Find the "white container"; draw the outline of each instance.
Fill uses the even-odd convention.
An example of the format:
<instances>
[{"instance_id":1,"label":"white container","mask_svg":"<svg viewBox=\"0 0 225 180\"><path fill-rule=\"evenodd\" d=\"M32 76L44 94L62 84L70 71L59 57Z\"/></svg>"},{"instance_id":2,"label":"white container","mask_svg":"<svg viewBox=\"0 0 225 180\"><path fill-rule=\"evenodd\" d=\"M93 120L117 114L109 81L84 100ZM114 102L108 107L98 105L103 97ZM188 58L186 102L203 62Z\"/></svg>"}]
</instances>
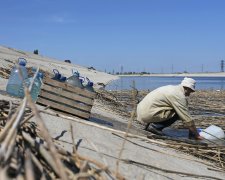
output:
<instances>
[{"instance_id":1,"label":"white container","mask_svg":"<svg viewBox=\"0 0 225 180\"><path fill-rule=\"evenodd\" d=\"M217 126L213 125L210 126L204 130L201 130L203 131L199 133L200 135L201 136L205 138L205 139L212 140L216 140L225 138L225 135L223 129Z\"/></svg>"}]
</instances>

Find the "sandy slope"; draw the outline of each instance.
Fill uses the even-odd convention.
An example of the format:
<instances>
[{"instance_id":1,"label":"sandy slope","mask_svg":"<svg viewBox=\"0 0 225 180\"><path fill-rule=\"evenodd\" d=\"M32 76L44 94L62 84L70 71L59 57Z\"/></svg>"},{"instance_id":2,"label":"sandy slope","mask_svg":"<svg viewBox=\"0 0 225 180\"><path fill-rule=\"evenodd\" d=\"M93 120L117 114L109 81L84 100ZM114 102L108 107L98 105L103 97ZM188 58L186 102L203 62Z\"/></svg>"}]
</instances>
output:
<instances>
[{"instance_id":1,"label":"sandy slope","mask_svg":"<svg viewBox=\"0 0 225 180\"><path fill-rule=\"evenodd\" d=\"M93 81L97 88L97 83L102 83L106 84L113 80L118 79L118 76L114 76L106 73L95 70L90 70L86 67L83 67L78 65L66 63L62 61L51 58L33 54L34 53L26 52L22 51L2 46L0 46L0 67L9 68L10 65L13 65L12 61L13 62L15 63L19 57L23 57L24 58L28 61L27 66L28 67L39 67L51 73L53 69L58 69L60 73L64 76L68 77L71 76L72 69L79 71L80 75L88 78Z\"/></svg>"}]
</instances>

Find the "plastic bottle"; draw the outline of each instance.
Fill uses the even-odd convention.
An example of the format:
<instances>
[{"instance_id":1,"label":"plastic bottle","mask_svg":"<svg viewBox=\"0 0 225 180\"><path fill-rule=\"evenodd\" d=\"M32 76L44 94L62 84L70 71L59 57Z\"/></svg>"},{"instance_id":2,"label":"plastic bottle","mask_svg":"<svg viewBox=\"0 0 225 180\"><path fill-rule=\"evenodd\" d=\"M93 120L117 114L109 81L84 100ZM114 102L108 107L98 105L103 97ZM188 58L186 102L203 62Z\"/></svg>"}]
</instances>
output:
<instances>
[{"instance_id":1,"label":"plastic bottle","mask_svg":"<svg viewBox=\"0 0 225 180\"><path fill-rule=\"evenodd\" d=\"M93 82L90 81L89 78L86 77L87 83L85 86L85 90L86 89L92 92L95 92L93 86Z\"/></svg>"},{"instance_id":2,"label":"plastic bottle","mask_svg":"<svg viewBox=\"0 0 225 180\"><path fill-rule=\"evenodd\" d=\"M80 75L78 71L73 71L72 69L72 73L73 75L68 78L67 79L66 81L67 83L73 85L71 86L75 86L78 87L83 88L82 81L82 79L80 79Z\"/></svg>"},{"instance_id":3,"label":"plastic bottle","mask_svg":"<svg viewBox=\"0 0 225 180\"><path fill-rule=\"evenodd\" d=\"M61 78L61 75L57 69L53 69L54 77L51 79L58 80Z\"/></svg>"},{"instance_id":4,"label":"plastic bottle","mask_svg":"<svg viewBox=\"0 0 225 180\"><path fill-rule=\"evenodd\" d=\"M37 98L39 94L42 83L43 75L43 73L39 72L36 77L33 84L32 88L30 92L33 102L36 102ZM26 87L27 86L28 88L33 78L32 77L25 80Z\"/></svg>"},{"instance_id":5,"label":"plastic bottle","mask_svg":"<svg viewBox=\"0 0 225 180\"><path fill-rule=\"evenodd\" d=\"M62 82L65 82L67 78L61 75L57 69L53 69L54 77L52 79Z\"/></svg>"},{"instance_id":6,"label":"plastic bottle","mask_svg":"<svg viewBox=\"0 0 225 180\"><path fill-rule=\"evenodd\" d=\"M202 132L203 129L201 128L196 128L198 133Z\"/></svg>"},{"instance_id":7,"label":"plastic bottle","mask_svg":"<svg viewBox=\"0 0 225 180\"><path fill-rule=\"evenodd\" d=\"M9 94L13 96L24 98L24 94L23 81L28 78L27 70L25 66L26 66L27 61L23 58L19 58L18 60L18 64L21 72L22 78L20 75L19 70L17 66L14 66L12 70L11 71L9 79L7 84L6 91Z\"/></svg>"}]
</instances>

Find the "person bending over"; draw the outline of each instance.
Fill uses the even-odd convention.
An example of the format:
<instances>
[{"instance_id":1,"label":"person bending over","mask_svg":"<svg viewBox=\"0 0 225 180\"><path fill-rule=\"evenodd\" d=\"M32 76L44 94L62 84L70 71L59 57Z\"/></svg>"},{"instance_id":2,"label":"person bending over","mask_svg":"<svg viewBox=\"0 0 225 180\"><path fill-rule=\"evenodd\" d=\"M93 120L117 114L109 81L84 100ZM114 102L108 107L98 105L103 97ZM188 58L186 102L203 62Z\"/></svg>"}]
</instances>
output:
<instances>
[{"instance_id":1,"label":"person bending over","mask_svg":"<svg viewBox=\"0 0 225 180\"><path fill-rule=\"evenodd\" d=\"M142 123L146 124L145 130L149 131L155 134L163 135L162 130L172 124L179 119L182 120L185 127L188 127L189 131L189 137L193 136L194 138L200 140L204 138L199 135L196 129L195 124L190 115L188 108L188 104L187 97L189 97L191 93L195 92L195 87L196 81L191 78L185 77L179 85L169 85L160 87L151 92L144 97L142 101L138 104L137 109L137 120Z\"/></svg>"}]
</instances>

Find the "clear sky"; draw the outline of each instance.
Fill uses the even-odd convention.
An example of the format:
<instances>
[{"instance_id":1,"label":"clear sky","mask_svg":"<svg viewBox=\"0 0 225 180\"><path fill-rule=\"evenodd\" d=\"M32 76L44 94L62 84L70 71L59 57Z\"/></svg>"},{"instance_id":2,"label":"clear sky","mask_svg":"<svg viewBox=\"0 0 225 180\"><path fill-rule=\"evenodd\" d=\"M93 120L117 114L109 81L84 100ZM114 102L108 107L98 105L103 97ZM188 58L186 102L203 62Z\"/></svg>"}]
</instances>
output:
<instances>
[{"instance_id":1,"label":"clear sky","mask_svg":"<svg viewBox=\"0 0 225 180\"><path fill-rule=\"evenodd\" d=\"M89 67L92 66L99 70L110 72L115 71L120 71L122 65L124 71L143 71L165 73L189 71L187 72L199 72L206 71L213 72L220 71L220 63L223 58L225 61L225 0L3 0L0 6L0 45L33 52L34 49L38 49L40 54L46 56L62 60L69 59L76 64Z\"/></svg>"}]
</instances>

